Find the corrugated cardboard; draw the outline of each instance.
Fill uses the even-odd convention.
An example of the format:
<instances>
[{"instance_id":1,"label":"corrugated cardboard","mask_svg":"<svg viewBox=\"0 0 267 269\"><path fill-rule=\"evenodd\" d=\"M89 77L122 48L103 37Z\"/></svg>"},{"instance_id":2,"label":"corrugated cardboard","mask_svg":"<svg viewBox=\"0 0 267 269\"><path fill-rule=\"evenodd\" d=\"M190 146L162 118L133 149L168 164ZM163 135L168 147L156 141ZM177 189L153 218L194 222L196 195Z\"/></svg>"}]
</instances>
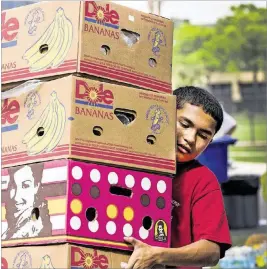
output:
<instances>
[{"instance_id":1,"label":"corrugated cardboard","mask_svg":"<svg viewBox=\"0 0 267 269\"><path fill-rule=\"evenodd\" d=\"M34 269L38 268L43 269L54 269L58 268L67 269L67 268L74 269L83 269L98 268L103 269L112 268L116 269L121 268L121 263L127 263L130 257L130 253L128 252L116 251L104 249L87 248L70 244L62 244L58 245L34 246L7 248L2 248L2 269L17 268L21 268Z\"/></svg>"},{"instance_id":2,"label":"corrugated cardboard","mask_svg":"<svg viewBox=\"0 0 267 269\"><path fill-rule=\"evenodd\" d=\"M28 91L23 90L15 92L20 96L2 100L2 164L4 168L16 165L54 159L71 158L118 165L156 172L175 173L176 125L176 107L175 96L140 90L124 86L105 83L73 76L70 76L40 84Z\"/></svg>"},{"instance_id":3,"label":"corrugated cardboard","mask_svg":"<svg viewBox=\"0 0 267 269\"><path fill-rule=\"evenodd\" d=\"M171 93L171 74L173 31L173 22L161 17L141 12L109 2L79 1L48 1L2 11L2 83L7 83L68 73L79 72L130 84L164 93Z\"/></svg>"},{"instance_id":4,"label":"corrugated cardboard","mask_svg":"<svg viewBox=\"0 0 267 269\"><path fill-rule=\"evenodd\" d=\"M121 249L131 249L131 245L127 245L123 240L124 236L132 236L151 245L165 247L170 247L172 178L148 173L69 160L58 160L47 162L18 166L2 170L2 246L9 246L41 244L54 244L60 242L71 242L86 245L103 246Z\"/></svg>"}]
</instances>

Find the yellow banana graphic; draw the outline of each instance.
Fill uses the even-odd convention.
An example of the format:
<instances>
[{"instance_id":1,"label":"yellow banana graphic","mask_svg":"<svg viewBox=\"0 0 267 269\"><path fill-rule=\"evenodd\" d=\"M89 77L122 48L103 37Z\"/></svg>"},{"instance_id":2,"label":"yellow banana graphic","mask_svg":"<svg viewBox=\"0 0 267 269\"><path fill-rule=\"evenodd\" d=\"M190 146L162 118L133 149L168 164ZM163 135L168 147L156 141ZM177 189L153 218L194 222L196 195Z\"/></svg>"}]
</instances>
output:
<instances>
[{"instance_id":1,"label":"yellow banana graphic","mask_svg":"<svg viewBox=\"0 0 267 269\"><path fill-rule=\"evenodd\" d=\"M161 111L160 110L156 110L155 113L154 119L152 123L152 125L153 125L157 124L159 120L161 115Z\"/></svg>"},{"instance_id":2,"label":"yellow banana graphic","mask_svg":"<svg viewBox=\"0 0 267 269\"><path fill-rule=\"evenodd\" d=\"M49 40L51 40L51 37L54 37L53 31L55 26L55 18L52 22L37 42L25 52L22 58L26 60L29 60L34 54L38 54L39 50L40 47L45 44Z\"/></svg>"},{"instance_id":3,"label":"yellow banana graphic","mask_svg":"<svg viewBox=\"0 0 267 269\"><path fill-rule=\"evenodd\" d=\"M23 59L27 60L29 65L30 71L35 72L44 70L50 67L54 68L59 66L64 60L71 46L72 42L73 29L71 21L66 17L63 8L59 7L56 12L56 15L53 21L49 26L40 39L27 50L23 56ZM40 47L43 45L46 45L48 50L45 52L40 51Z\"/></svg>"},{"instance_id":4,"label":"yellow banana graphic","mask_svg":"<svg viewBox=\"0 0 267 269\"><path fill-rule=\"evenodd\" d=\"M65 107L60 103L58 99L57 98L55 102L56 106L56 111L58 122L57 120L58 124L57 129L54 135L49 144L46 148L45 151L48 152L52 151L58 144L62 136L65 129L66 116Z\"/></svg>"},{"instance_id":5,"label":"yellow banana graphic","mask_svg":"<svg viewBox=\"0 0 267 269\"><path fill-rule=\"evenodd\" d=\"M48 132L49 128L51 128L52 125L53 127L53 123L55 116L53 119L54 109L54 102L53 98L50 102L49 107L49 111L47 116L43 124L41 125L37 125L36 127L35 134L26 144L29 156L30 155L32 155L32 150L31 150L36 144L42 140L43 140L44 134ZM43 133L37 132L42 128Z\"/></svg>"},{"instance_id":6,"label":"yellow banana graphic","mask_svg":"<svg viewBox=\"0 0 267 269\"><path fill-rule=\"evenodd\" d=\"M52 103L50 102L45 109L41 115L39 119L35 124L27 133L24 137L22 141L22 143L27 144L37 133L38 128L43 126L48 117L49 112L52 108L51 109Z\"/></svg>"},{"instance_id":7,"label":"yellow banana graphic","mask_svg":"<svg viewBox=\"0 0 267 269\"><path fill-rule=\"evenodd\" d=\"M43 45L46 46L47 44L47 51L43 53L42 52L40 49L40 47L36 47L36 53L34 54L29 58L28 57L28 62L31 71L35 71L33 65L40 61L46 57L48 57L49 52L51 52L52 48L54 48L55 45L58 40L59 36L59 27L60 23L57 22L60 20L57 16L55 19L55 22L52 34L49 37L45 42Z\"/></svg>"},{"instance_id":8,"label":"yellow banana graphic","mask_svg":"<svg viewBox=\"0 0 267 269\"><path fill-rule=\"evenodd\" d=\"M153 47L157 47L159 45L160 41L160 39L161 35L158 33L155 34L154 44L153 42Z\"/></svg>"},{"instance_id":9,"label":"yellow banana graphic","mask_svg":"<svg viewBox=\"0 0 267 269\"><path fill-rule=\"evenodd\" d=\"M41 264L40 269L54 269L51 259L49 255L45 255L42 259L42 263Z\"/></svg>"},{"instance_id":10,"label":"yellow banana graphic","mask_svg":"<svg viewBox=\"0 0 267 269\"><path fill-rule=\"evenodd\" d=\"M60 51L56 57L53 62L52 67L58 67L64 60L71 46L72 42L73 33L73 29L71 21L65 16L64 17L63 22L63 26L64 32L63 30L64 40ZM63 9L62 12L64 12Z\"/></svg>"},{"instance_id":11,"label":"yellow banana graphic","mask_svg":"<svg viewBox=\"0 0 267 269\"><path fill-rule=\"evenodd\" d=\"M25 136L22 142L26 144L28 155L36 155L41 153L48 152L52 151L58 144L61 139L64 132L66 120L66 116L65 109L63 104L58 101L57 95L54 90L51 94L51 99L49 103L42 114L40 118ZM42 128L43 132L41 135L38 135L37 129Z\"/></svg>"},{"instance_id":12,"label":"yellow banana graphic","mask_svg":"<svg viewBox=\"0 0 267 269\"><path fill-rule=\"evenodd\" d=\"M40 154L45 152L45 149L48 144L49 146L49 144L55 133L57 128L57 118L56 113L54 108L52 115L51 122L47 128L44 127L44 135L39 139L37 143L33 144L29 143L28 146L29 147L28 154L31 155L35 155Z\"/></svg>"},{"instance_id":13,"label":"yellow banana graphic","mask_svg":"<svg viewBox=\"0 0 267 269\"><path fill-rule=\"evenodd\" d=\"M60 28L58 28L56 39L55 39L53 45L52 43L50 47L48 44L48 48L51 47L44 55L44 56L39 59L34 61L30 66L30 70L35 72L44 70L48 68L52 65L54 59L61 49L63 38L64 40L63 34L63 30Z\"/></svg>"}]
</instances>

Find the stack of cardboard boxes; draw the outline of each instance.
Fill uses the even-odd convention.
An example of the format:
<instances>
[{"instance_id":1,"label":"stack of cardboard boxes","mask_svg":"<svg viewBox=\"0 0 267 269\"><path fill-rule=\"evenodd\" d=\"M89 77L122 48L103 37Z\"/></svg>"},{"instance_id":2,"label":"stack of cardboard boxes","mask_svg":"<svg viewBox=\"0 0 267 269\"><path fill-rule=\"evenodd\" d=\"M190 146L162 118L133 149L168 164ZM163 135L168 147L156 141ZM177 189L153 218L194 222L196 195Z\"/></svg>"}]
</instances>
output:
<instances>
[{"instance_id":1,"label":"stack of cardboard boxes","mask_svg":"<svg viewBox=\"0 0 267 269\"><path fill-rule=\"evenodd\" d=\"M132 236L151 245L170 247L172 176L175 172L176 122L176 111L175 98L171 94L172 22L164 18L136 11L113 3L64 1L60 2L43 2L2 12L2 89L7 91L3 93L2 108L2 268L119 268L121 263L128 261L132 247L124 242L124 236Z\"/></svg>"}]
</instances>

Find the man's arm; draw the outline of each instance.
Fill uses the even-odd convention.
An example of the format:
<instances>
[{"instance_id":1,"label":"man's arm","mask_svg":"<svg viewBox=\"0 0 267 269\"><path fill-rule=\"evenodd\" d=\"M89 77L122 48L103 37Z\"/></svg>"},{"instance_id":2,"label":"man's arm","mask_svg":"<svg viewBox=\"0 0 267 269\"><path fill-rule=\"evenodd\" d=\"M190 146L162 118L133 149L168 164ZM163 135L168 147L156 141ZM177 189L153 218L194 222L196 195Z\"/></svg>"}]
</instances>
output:
<instances>
[{"instance_id":1,"label":"man's arm","mask_svg":"<svg viewBox=\"0 0 267 269\"><path fill-rule=\"evenodd\" d=\"M128 262L127 266L124 268L129 269L150 268L157 264L161 264L171 266L187 266L198 267L213 266L217 264L219 260L220 256L220 249L219 245L210 241L206 240L200 240L189 245L179 248L167 248L153 247L131 237L124 240L134 246L134 251Z\"/></svg>"},{"instance_id":2,"label":"man's arm","mask_svg":"<svg viewBox=\"0 0 267 269\"><path fill-rule=\"evenodd\" d=\"M198 267L215 266L219 262L220 256L220 249L219 245L213 242L206 240L201 240L180 248L166 248L160 253L158 258L159 264L162 264L172 266L194 266Z\"/></svg>"}]
</instances>

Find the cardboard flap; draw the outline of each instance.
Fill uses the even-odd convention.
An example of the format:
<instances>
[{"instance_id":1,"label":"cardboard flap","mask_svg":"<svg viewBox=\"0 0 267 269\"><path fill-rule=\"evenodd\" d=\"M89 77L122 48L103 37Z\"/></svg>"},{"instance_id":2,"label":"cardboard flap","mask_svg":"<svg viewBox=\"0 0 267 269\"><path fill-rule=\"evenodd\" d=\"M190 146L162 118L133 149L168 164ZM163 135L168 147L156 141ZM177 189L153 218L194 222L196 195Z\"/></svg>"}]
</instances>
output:
<instances>
[{"instance_id":1,"label":"cardboard flap","mask_svg":"<svg viewBox=\"0 0 267 269\"><path fill-rule=\"evenodd\" d=\"M25 82L13 88L8 91L2 93L1 98L1 100L12 98L15 98L22 94L25 94L30 91L36 90L43 82L40 80L31 80L26 82Z\"/></svg>"}]
</instances>

